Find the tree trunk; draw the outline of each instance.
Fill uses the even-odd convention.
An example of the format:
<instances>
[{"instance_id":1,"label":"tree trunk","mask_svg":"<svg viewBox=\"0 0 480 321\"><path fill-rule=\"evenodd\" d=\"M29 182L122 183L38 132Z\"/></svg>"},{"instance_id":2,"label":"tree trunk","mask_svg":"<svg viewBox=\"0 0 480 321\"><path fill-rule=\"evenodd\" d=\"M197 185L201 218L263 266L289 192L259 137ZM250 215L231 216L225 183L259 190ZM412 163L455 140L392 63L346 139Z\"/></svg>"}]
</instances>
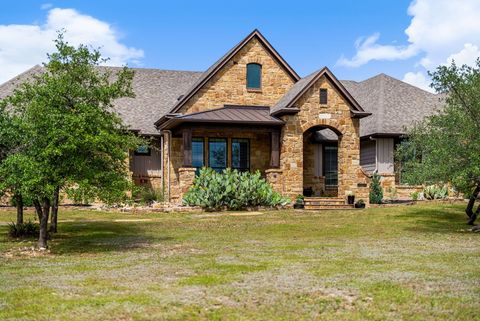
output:
<instances>
[{"instance_id":1,"label":"tree trunk","mask_svg":"<svg viewBox=\"0 0 480 321\"><path fill-rule=\"evenodd\" d=\"M38 217L39 222L41 221L42 217L42 208L40 203L36 198L33 202L35 209L36 213Z\"/></svg>"},{"instance_id":2,"label":"tree trunk","mask_svg":"<svg viewBox=\"0 0 480 321\"><path fill-rule=\"evenodd\" d=\"M21 194L15 194L14 196L16 205L17 213L17 225L22 224L23 224L24 220L23 219L23 198Z\"/></svg>"},{"instance_id":3,"label":"tree trunk","mask_svg":"<svg viewBox=\"0 0 480 321\"><path fill-rule=\"evenodd\" d=\"M474 204L480 192L480 183L478 183L475 189L471 195L466 209L466 213L470 219L474 214L473 211Z\"/></svg>"},{"instance_id":4,"label":"tree trunk","mask_svg":"<svg viewBox=\"0 0 480 321\"><path fill-rule=\"evenodd\" d=\"M47 249L48 227L48 221L50 210L50 205L51 207L50 200L47 198L43 198L42 205L40 208L41 213L40 228L39 238L38 242L38 246L39 250L45 250Z\"/></svg>"},{"instance_id":5,"label":"tree trunk","mask_svg":"<svg viewBox=\"0 0 480 321\"><path fill-rule=\"evenodd\" d=\"M58 216L59 198L60 188L61 187L57 186L54 192L53 199L52 209L52 213L50 225L50 232L57 233L57 224Z\"/></svg>"},{"instance_id":6,"label":"tree trunk","mask_svg":"<svg viewBox=\"0 0 480 321\"><path fill-rule=\"evenodd\" d=\"M474 223L480 213L480 205L478 205L477 209L470 217L467 223L469 225L474 225Z\"/></svg>"}]
</instances>

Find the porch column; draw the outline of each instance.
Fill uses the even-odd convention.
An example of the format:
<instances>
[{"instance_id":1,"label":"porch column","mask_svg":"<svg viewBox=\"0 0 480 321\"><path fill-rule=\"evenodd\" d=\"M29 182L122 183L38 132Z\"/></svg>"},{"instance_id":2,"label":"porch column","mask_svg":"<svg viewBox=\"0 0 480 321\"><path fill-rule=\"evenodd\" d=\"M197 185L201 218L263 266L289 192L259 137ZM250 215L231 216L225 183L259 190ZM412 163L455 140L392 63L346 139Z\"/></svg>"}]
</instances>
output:
<instances>
[{"instance_id":1,"label":"porch column","mask_svg":"<svg viewBox=\"0 0 480 321\"><path fill-rule=\"evenodd\" d=\"M192 167L192 133L191 129L185 129L182 131L183 141L183 167Z\"/></svg>"},{"instance_id":2,"label":"porch column","mask_svg":"<svg viewBox=\"0 0 480 321\"><path fill-rule=\"evenodd\" d=\"M280 166L280 132L277 130L271 132L271 150L270 167L273 168L279 168Z\"/></svg>"}]
</instances>

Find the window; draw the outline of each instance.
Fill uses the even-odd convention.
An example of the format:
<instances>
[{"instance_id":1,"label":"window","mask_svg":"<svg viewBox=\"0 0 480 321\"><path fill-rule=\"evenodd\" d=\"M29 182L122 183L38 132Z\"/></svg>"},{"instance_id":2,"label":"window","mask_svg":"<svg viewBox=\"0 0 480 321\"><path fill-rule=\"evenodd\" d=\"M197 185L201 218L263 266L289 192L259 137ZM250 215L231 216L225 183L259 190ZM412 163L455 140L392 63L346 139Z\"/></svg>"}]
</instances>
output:
<instances>
[{"instance_id":1,"label":"window","mask_svg":"<svg viewBox=\"0 0 480 321\"><path fill-rule=\"evenodd\" d=\"M327 104L327 99L328 93L327 89L322 88L321 90L320 88L320 104Z\"/></svg>"},{"instance_id":2,"label":"window","mask_svg":"<svg viewBox=\"0 0 480 321\"><path fill-rule=\"evenodd\" d=\"M208 150L209 157L208 159L209 167L219 172L227 167L227 140L224 138L209 138L208 143L209 143Z\"/></svg>"},{"instance_id":3,"label":"window","mask_svg":"<svg viewBox=\"0 0 480 321\"><path fill-rule=\"evenodd\" d=\"M338 146L333 146L325 145L324 150L324 166L325 186L338 186Z\"/></svg>"},{"instance_id":4,"label":"window","mask_svg":"<svg viewBox=\"0 0 480 321\"><path fill-rule=\"evenodd\" d=\"M139 156L150 156L151 154L151 149L146 145L141 145L143 146L139 146L134 152L134 155Z\"/></svg>"},{"instance_id":5,"label":"window","mask_svg":"<svg viewBox=\"0 0 480 321\"><path fill-rule=\"evenodd\" d=\"M262 66L259 64L253 63L249 63L251 64L247 64L247 77L246 75L247 81L247 89L261 89L261 74Z\"/></svg>"},{"instance_id":6,"label":"window","mask_svg":"<svg viewBox=\"0 0 480 321\"><path fill-rule=\"evenodd\" d=\"M192 138L192 166L196 168L196 175L198 175L200 170L204 165L204 142L203 138Z\"/></svg>"},{"instance_id":7,"label":"window","mask_svg":"<svg viewBox=\"0 0 480 321\"><path fill-rule=\"evenodd\" d=\"M232 159L232 168L241 171L248 171L250 167L250 157L249 139L232 139L232 146L231 150L232 154L231 161Z\"/></svg>"}]
</instances>

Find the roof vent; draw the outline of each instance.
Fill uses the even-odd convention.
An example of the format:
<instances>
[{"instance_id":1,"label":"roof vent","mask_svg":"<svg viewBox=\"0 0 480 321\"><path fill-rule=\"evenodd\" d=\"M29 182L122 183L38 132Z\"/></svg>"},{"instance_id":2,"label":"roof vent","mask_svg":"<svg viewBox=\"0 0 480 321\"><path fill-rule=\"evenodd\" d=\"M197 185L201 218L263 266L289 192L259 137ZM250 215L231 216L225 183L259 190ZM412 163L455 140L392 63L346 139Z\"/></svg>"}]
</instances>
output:
<instances>
[{"instance_id":1,"label":"roof vent","mask_svg":"<svg viewBox=\"0 0 480 321\"><path fill-rule=\"evenodd\" d=\"M181 100L184 96L185 95L180 95L177 99L177 101Z\"/></svg>"}]
</instances>

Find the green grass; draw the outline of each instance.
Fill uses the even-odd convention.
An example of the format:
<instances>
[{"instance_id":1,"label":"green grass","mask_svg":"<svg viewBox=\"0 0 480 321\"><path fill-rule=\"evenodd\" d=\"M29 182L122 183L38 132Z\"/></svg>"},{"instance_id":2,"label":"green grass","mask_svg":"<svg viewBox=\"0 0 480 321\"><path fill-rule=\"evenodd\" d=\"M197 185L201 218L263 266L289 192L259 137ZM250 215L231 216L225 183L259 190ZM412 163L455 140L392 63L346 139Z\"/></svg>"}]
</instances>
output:
<instances>
[{"instance_id":1,"label":"green grass","mask_svg":"<svg viewBox=\"0 0 480 321\"><path fill-rule=\"evenodd\" d=\"M31 250L36 240L11 240L6 237L7 223L15 219L14 211L0 211L0 320L314 320L479 320L480 298L480 235L468 231L463 205L425 204L421 205L349 211L307 212L279 211L266 212L261 215L232 215L228 213L150 214L109 213L85 210L60 209L59 233L50 240L50 253L40 254ZM32 212L27 212L27 218L35 219Z\"/></svg>"}]
</instances>

